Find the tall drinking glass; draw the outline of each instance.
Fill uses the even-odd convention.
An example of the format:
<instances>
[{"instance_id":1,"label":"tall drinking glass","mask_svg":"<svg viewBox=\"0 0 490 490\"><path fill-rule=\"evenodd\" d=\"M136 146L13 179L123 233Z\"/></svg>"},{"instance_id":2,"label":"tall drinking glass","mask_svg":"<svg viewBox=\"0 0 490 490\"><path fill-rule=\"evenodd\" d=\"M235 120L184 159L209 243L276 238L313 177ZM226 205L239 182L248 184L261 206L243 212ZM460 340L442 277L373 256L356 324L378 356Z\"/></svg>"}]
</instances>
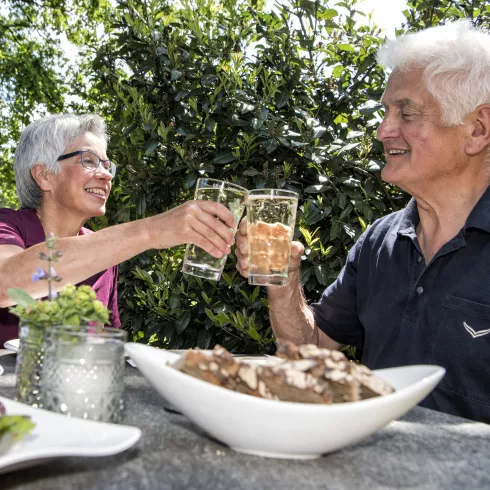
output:
<instances>
[{"instance_id":1,"label":"tall drinking glass","mask_svg":"<svg viewBox=\"0 0 490 490\"><path fill-rule=\"evenodd\" d=\"M127 332L121 329L92 327L87 324L79 327L67 326L54 327L47 329L41 387L41 395L45 409L71 416L107 422L119 422L121 417L123 406L124 370L124 344L127 340Z\"/></svg>"},{"instance_id":2,"label":"tall drinking glass","mask_svg":"<svg viewBox=\"0 0 490 490\"><path fill-rule=\"evenodd\" d=\"M206 200L218 202L224 205L230 210L233 215L235 224L233 231L235 233L245 206L245 202L248 191L242 187L228 182L212 179L202 178L197 181L194 200ZM187 274L211 280L217 281L220 279L227 257L226 255L220 258L215 258L197 246L189 243L186 248L182 271Z\"/></svg>"},{"instance_id":3,"label":"tall drinking glass","mask_svg":"<svg viewBox=\"0 0 490 490\"><path fill-rule=\"evenodd\" d=\"M298 200L298 194L292 191L277 189L258 189L249 192L246 205L247 211L247 226L249 253L248 283L254 285L277 285L282 286L286 284L288 279L288 271L292 238L293 238Z\"/></svg>"}]
</instances>

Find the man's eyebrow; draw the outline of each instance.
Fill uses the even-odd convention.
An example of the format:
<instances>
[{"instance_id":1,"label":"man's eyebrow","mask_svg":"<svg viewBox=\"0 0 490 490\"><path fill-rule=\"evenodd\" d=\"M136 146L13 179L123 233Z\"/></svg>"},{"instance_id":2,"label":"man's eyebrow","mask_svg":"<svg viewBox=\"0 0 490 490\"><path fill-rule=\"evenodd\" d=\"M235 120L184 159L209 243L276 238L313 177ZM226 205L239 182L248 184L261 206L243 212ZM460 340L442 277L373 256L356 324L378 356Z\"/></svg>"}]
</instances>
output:
<instances>
[{"instance_id":1,"label":"man's eyebrow","mask_svg":"<svg viewBox=\"0 0 490 490\"><path fill-rule=\"evenodd\" d=\"M402 99L398 99L394 100L394 105L401 107L408 107L417 108L418 106L412 99L406 98L400 98ZM381 104L385 107L386 107L386 103L382 99Z\"/></svg>"},{"instance_id":2,"label":"man's eyebrow","mask_svg":"<svg viewBox=\"0 0 490 490\"><path fill-rule=\"evenodd\" d=\"M414 101L408 98L401 98L403 99L399 99L395 100L395 104L402 107L416 107L417 105Z\"/></svg>"}]
</instances>

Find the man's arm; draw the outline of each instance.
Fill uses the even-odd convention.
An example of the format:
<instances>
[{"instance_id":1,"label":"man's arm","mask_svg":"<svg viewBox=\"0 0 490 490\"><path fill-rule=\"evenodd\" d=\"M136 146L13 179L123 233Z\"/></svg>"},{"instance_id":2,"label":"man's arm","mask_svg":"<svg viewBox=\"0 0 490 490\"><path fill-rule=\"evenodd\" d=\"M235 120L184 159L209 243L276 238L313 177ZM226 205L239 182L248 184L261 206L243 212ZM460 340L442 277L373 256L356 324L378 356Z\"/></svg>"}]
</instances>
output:
<instances>
[{"instance_id":1,"label":"man's arm","mask_svg":"<svg viewBox=\"0 0 490 490\"><path fill-rule=\"evenodd\" d=\"M340 345L329 337L316 325L312 311L307 304L299 278L299 270L304 247L300 242L292 242L289 272L289 283L285 286L268 286L268 293L271 325L277 339L288 340L298 345L311 343L325 348L338 349ZM236 239L237 269L244 277L248 277L248 246L246 217L240 223Z\"/></svg>"},{"instance_id":2,"label":"man's arm","mask_svg":"<svg viewBox=\"0 0 490 490\"><path fill-rule=\"evenodd\" d=\"M288 340L298 345L303 344L314 344L320 347L331 349L338 349L340 345L329 337L316 325L313 313L307 304L299 278L299 268L289 273L290 283L284 287L274 286L268 286L268 294L270 309L270 317L272 328L277 339Z\"/></svg>"}]
</instances>

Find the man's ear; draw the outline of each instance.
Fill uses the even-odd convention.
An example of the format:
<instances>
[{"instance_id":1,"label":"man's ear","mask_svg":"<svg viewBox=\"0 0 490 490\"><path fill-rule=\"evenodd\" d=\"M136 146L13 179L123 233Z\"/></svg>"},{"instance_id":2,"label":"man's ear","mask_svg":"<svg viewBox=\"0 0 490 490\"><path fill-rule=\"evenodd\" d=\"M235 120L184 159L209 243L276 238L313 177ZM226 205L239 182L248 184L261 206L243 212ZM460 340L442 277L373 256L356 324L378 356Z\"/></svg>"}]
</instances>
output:
<instances>
[{"instance_id":1,"label":"man's ear","mask_svg":"<svg viewBox=\"0 0 490 490\"><path fill-rule=\"evenodd\" d=\"M48 176L48 172L45 165L41 164L37 164L31 168L31 174L33 178L36 182L42 191L49 191L51 188L50 182Z\"/></svg>"},{"instance_id":2,"label":"man's ear","mask_svg":"<svg viewBox=\"0 0 490 490\"><path fill-rule=\"evenodd\" d=\"M482 104L475 109L471 115L471 134L465 145L466 154L473 156L485 151L490 145L490 104Z\"/></svg>"}]
</instances>

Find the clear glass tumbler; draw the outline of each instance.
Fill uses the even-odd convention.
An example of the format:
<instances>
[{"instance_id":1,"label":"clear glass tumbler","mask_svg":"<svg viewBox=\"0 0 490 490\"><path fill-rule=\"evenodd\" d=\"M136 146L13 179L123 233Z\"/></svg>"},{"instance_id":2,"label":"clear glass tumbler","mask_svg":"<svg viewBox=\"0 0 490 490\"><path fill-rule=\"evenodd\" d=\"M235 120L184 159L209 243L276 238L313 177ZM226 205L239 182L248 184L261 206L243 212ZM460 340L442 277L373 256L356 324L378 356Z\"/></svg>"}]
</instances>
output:
<instances>
[{"instance_id":1,"label":"clear glass tumbler","mask_svg":"<svg viewBox=\"0 0 490 490\"><path fill-rule=\"evenodd\" d=\"M43 408L70 416L107 422L120 422L123 409L124 370L125 365L124 345L127 340L127 332L120 329L106 328L84 325L79 327L71 326L52 327L46 333L41 393Z\"/></svg>"},{"instance_id":2,"label":"clear glass tumbler","mask_svg":"<svg viewBox=\"0 0 490 490\"><path fill-rule=\"evenodd\" d=\"M291 243L294 233L298 200L298 194L292 191L279 189L257 189L249 192L246 203L247 213L247 228L249 253L248 278L248 283L254 285L276 285L283 286L288 282L288 271L291 247Z\"/></svg>"},{"instance_id":3,"label":"clear glass tumbler","mask_svg":"<svg viewBox=\"0 0 490 490\"><path fill-rule=\"evenodd\" d=\"M206 200L218 202L226 206L232 213L236 224L233 230L234 234L244 210L246 197L248 193L246 188L231 183L219 180L206 178L202 178L197 181L194 200ZM187 274L211 280L218 281L221 276L227 257L226 255L220 258L215 258L197 246L189 243L186 248L182 271Z\"/></svg>"}]
</instances>

